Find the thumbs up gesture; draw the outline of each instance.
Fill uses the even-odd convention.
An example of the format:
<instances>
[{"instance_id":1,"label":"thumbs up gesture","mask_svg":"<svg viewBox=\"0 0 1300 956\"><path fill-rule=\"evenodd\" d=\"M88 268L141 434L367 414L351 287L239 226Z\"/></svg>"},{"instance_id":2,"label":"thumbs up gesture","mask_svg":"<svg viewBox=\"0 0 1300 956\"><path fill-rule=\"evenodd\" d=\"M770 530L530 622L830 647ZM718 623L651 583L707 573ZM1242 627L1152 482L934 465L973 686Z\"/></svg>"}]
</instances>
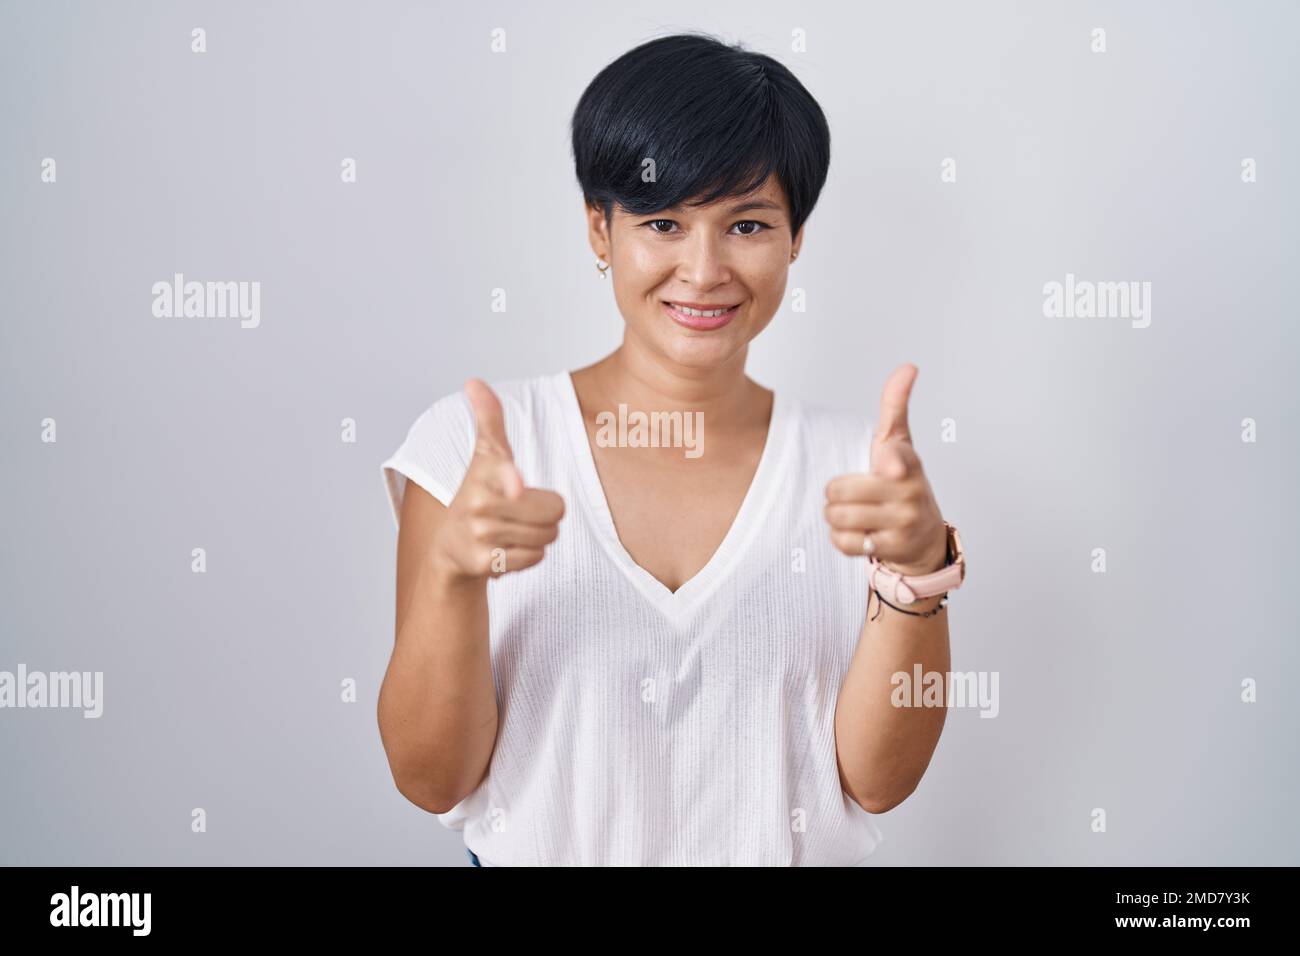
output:
<instances>
[{"instance_id":1,"label":"thumbs up gesture","mask_svg":"<svg viewBox=\"0 0 1300 956\"><path fill-rule=\"evenodd\" d=\"M475 413L477 435L472 457L462 482L431 544L433 561L457 578L481 579L527 568L542 561L545 546L555 541L565 508L563 498L553 491L526 487L516 466L506 434L501 402L489 386L477 378L465 382L465 391Z\"/></svg>"},{"instance_id":2,"label":"thumbs up gesture","mask_svg":"<svg viewBox=\"0 0 1300 956\"><path fill-rule=\"evenodd\" d=\"M947 555L947 535L943 519L912 443L908 420L908 401L918 370L910 362L896 369L885 382L881 400L880 412L872 438L869 473L840 475L827 483L825 515L831 529L831 542L846 555L872 554L893 571L906 575L926 574L943 568Z\"/></svg>"}]
</instances>

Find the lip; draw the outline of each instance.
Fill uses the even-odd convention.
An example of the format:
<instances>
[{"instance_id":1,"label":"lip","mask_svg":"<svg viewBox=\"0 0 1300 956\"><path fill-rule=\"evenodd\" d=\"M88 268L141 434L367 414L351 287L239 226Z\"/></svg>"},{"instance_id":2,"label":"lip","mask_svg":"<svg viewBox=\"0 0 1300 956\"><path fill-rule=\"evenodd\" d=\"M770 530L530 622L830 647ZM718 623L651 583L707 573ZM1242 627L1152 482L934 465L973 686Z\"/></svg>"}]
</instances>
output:
<instances>
[{"instance_id":1,"label":"lip","mask_svg":"<svg viewBox=\"0 0 1300 956\"><path fill-rule=\"evenodd\" d=\"M693 316L680 312L667 301L663 301L663 308L670 317L681 326L697 331L712 331L723 327L730 323L738 313L740 307L743 303L737 304L721 315L713 317ZM702 310L718 309L719 305L688 303L681 303L687 307Z\"/></svg>"}]
</instances>

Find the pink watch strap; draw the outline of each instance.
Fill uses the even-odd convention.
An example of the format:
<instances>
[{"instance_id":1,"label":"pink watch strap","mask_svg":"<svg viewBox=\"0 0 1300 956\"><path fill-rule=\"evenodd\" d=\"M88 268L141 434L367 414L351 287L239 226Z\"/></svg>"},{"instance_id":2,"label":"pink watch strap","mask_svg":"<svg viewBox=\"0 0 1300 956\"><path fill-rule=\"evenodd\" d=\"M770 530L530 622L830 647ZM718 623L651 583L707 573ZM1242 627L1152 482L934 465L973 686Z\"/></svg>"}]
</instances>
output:
<instances>
[{"instance_id":1,"label":"pink watch strap","mask_svg":"<svg viewBox=\"0 0 1300 956\"><path fill-rule=\"evenodd\" d=\"M891 602L907 604L922 598L935 596L960 587L965 575L965 555L956 528L944 522L949 531L950 547L953 553L952 563L932 573L914 576L906 576L890 570L875 557L871 557L868 572L868 580L871 586Z\"/></svg>"}]
</instances>

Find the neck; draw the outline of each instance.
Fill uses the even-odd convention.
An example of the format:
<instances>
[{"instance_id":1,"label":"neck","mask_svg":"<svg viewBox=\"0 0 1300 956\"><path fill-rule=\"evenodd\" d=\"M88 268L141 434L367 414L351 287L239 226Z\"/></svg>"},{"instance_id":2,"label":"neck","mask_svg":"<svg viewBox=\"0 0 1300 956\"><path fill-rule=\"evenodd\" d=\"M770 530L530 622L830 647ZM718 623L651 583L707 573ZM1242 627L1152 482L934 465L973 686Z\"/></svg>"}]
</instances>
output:
<instances>
[{"instance_id":1,"label":"neck","mask_svg":"<svg viewBox=\"0 0 1300 956\"><path fill-rule=\"evenodd\" d=\"M706 419L724 427L738 427L766 420L770 410L767 391L747 377L744 370L747 349L743 349L722 365L709 368L690 368L666 362L660 356L652 355L629 335L614 352L595 363L574 373L575 382L585 386L587 403L594 412L623 403L636 410L703 412Z\"/></svg>"}]
</instances>

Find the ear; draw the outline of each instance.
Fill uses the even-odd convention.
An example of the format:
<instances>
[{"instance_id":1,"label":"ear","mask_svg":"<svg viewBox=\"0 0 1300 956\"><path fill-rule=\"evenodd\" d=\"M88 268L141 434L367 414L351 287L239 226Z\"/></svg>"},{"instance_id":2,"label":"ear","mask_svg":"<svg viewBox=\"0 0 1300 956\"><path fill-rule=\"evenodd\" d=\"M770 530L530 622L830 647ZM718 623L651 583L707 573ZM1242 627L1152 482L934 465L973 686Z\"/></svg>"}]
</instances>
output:
<instances>
[{"instance_id":1,"label":"ear","mask_svg":"<svg viewBox=\"0 0 1300 956\"><path fill-rule=\"evenodd\" d=\"M610 262L610 238L605 217L604 211L599 204L593 205L587 203L584 198L584 208L588 222L588 228L589 242L594 253L606 262Z\"/></svg>"},{"instance_id":2,"label":"ear","mask_svg":"<svg viewBox=\"0 0 1300 956\"><path fill-rule=\"evenodd\" d=\"M800 251L804 233L804 227L802 224L795 235L792 244L791 255L796 256Z\"/></svg>"}]
</instances>

